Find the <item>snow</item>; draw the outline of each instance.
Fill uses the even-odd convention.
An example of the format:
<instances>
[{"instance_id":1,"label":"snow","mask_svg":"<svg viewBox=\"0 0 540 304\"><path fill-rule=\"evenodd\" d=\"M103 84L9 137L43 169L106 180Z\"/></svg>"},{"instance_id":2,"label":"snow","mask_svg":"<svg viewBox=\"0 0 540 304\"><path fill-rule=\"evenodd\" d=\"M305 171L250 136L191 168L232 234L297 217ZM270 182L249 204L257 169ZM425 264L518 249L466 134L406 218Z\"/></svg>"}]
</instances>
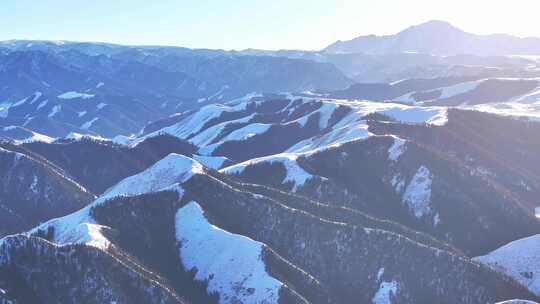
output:
<instances>
[{"instance_id":1,"label":"snow","mask_svg":"<svg viewBox=\"0 0 540 304\"><path fill-rule=\"evenodd\" d=\"M396 162L403 153L405 152L406 148L406 142L405 140L398 137L394 136L394 141L393 145L389 148L388 152L389 156L388 157L390 161Z\"/></svg>"},{"instance_id":2,"label":"snow","mask_svg":"<svg viewBox=\"0 0 540 304\"><path fill-rule=\"evenodd\" d=\"M84 99L89 99L95 97L95 95L77 92L75 91L69 91L57 96L58 98L63 99L69 100L70 99L75 99L79 98Z\"/></svg>"},{"instance_id":3,"label":"snow","mask_svg":"<svg viewBox=\"0 0 540 304\"><path fill-rule=\"evenodd\" d=\"M17 107L23 105L28 99L28 97L25 98L11 105L11 107Z\"/></svg>"},{"instance_id":4,"label":"snow","mask_svg":"<svg viewBox=\"0 0 540 304\"><path fill-rule=\"evenodd\" d=\"M29 135L25 138L14 138L15 142L19 143L23 143L38 142L52 143L55 139L50 137L18 126L8 126L2 128L2 131L7 132L14 131L18 129L22 130L25 134ZM8 136L9 138L9 134L5 134Z\"/></svg>"},{"instance_id":5,"label":"snow","mask_svg":"<svg viewBox=\"0 0 540 304\"><path fill-rule=\"evenodd\" d=\"M468 110L472 110L494 114L502 116L515 117L513 118L524 117L536 121L540 121L540 99L534 103L507 102L503 103L482 104L478 105L470 106L463 106L459 108Z\"/></svg>"},{"instance_id":6,"label":"snow","mask_svg":"<svg viewBox=\"0 0 540 304\"><path fill-rule=\"evenodd\" d=\"M420 92L428 92L440 90L442 94L436 99L443 99L448 98L466 93L471 91L477 88L479 84L486 80L477 80L475 81L465 82L450 86L431 89L432 90L410 92L404 95L398 97L393 100L406 103L414 103L417 101L411 96Z\"/></svg>"},{"instance_id":7,"label":"snow","mask_svg":"<svg viewBox=\"0 0 540 304\"><path fill-rule=\"evenodd\" d=\"M212 104L202 108L194 114L189 116L180 122L172 126L163 129L163 131L174 136L184 139L188 138L189 136L198 132L203 128L205 124L212 119L219 117L222 113L234 111L234 108L222 105L216 104Z\"/></svg>"},{"instance_id":8,"label":"snow","mask_svg":"<svg viewBox=\"0 0 540 304\"><path fill-rule=\"evenodd\" d=\"M484 256L477 257L472 260L486 265L493 268L498 271L502 272L513 278L519 283L527 288L536 295L540 297L540 235L536 235L526 238L514 241Z\"/></svg>"},{"instance_id":9,"label":"snow","mask_svg":"<svg viewBox=\"0 0 540 304\"><path fill-rule=\"evenodd\" d=\"M33 97L31 101L30 100L30 104L34 104L43 94L40 92L35 92L33 95Z\"/></svg>"},{"instance_id":10,"label":"snow","mask_svg":"<svg viewBox=\"0 0 540 304\"><path fill-rule=\"evenodd\" d=\"M319 126L321 130L325 129L328 125L331 118L333 114L338 107L338 105L330 103L324 103L322 107L318 110L317 109L316 113L320 113Z\"/></svg>"},{"instance_id":11,"label":"snow","mask_svg":"<svg viewBox=\"0 0 540 304\"><path fill-rule=\"evenodd\" d=\"M0 103L0 118L6 118L8 115L10 104L8 103Z\"/></svg>"},{"instance_id":12,"label":"snow","mask_svg":"<svg viewBox=\"0 0 540 304\"><path fill-rule=\"evenodd\" d=\"M58 245L85 244L101 249L107 249L110 243L101 233L102 226L97 224L90 214L91 205L90 205L76 212L66 216L54 219L42 224L26 233L28 235L32 235L42 231L46 232L52 228L54 233L51 241Z\"/></svg>"},{"instance_id":13,"label":"snow","mask_svg":"<svg viewBox=\"0 0 540 304\"><path fill-rule=\"evenodd\" d=\"M230 141L235 140L239 141L248 139L254 136L259 135L264 133L270 129L271 125L267 124L258 123L254 123L239 129L232 132L223 139L222 142Z\"/></svg>"},{"instance_id":14,"label":"snow","mask_svg":"<svg viewBox=\"0 0 540 304\"><path fill-rule=\"evenodd\" d=\"M33 178L32 183L30 186L30 190L34 193L38 193L38 179L37 175L33 174Z\"/></svg>"},{"instance_id":15,"label":"snow","mask_svg":"<svg viewBox=\"0 0 540 304\"><path fill-rule=\"evenodd\" d=\"M293 182L292 192L296 192L298 188L302 186L310 179L314 176L306 172L303 168L298 165L297 160L299 156L297 154L287 153L283 153L270 156L249 160L220 170L221 173L228 174L242 174L247 167L265 163L271 164L275 163L279 163L283 165L286 171L286 175L282 183Z\"/></svg>"},{"instance_id":16,"label":"snow","mask_svg":"<svg viewBox=\"0 0 540 304\"><path fill-rule=\"evenodd\" d=\"M395 280L390 282L381 282L380 285L379 289L376 293L372 299L372 303L375 304L391 304L395 302L391 301L396 294L398 290L398 284Z\"/></svg>"},{"instance_id":17,"label":"snow","mask_svg":"<svg viewBox=\"0 0 540 304\"><path fill-rule=\"evenodd\" d=\"M233 124L239 124L248 123L254 116L254 114L247 116L236 120L228 121L215 125L206 129L195 136L189 140L192 144L202 147L206 146L212 143L221 133L228 125Z\"/></svg>"},{"instance_id":18,"label":"snow","mask_svg":"<svg viewBox=\"0 0 540 304\"><path fill-rule=\"evenodd\" d=\"M263 95L259 93L255 92L250 92L252 93L249 93L240 98L230 101L229 104L246 104L254 98L261 97L263 97Z\"/></svg>"},{"instance_id":19,"label":"snow","mask_svg":"<svg viewBox=\"0 0 540 304\"><path fill-rule=\"evenodd\" d=\"M216 99L220 100L223 99L223 94L226 90L230 88L228 85L223 85L219 90L212 95L206 98L201 98L196 102L201 103L207 101L212 101Z\"/></svg>"},{"instance_id":20,"label":"snow","mask_svg":"<svg viewBox=\"0 0 540 304\"><path fill-rule=\"evenodd\" d=\"M336 147L348 142L367 138L374 135L368 131L368 125L363 121L359 123L354 123L338 128L335 127L328 133L301 141L289 148L286 152L289 153L312 153L333 147Z\"/></svg>"},{"instance_id":21,"label":"snow","mask_svg":"<svg viewBox=\"0 0 540 304\"><path fill-rule=\"evenodd\" d=\"M218 147L226 142L231 141L239 141L246 140L253 137L257 135L263 134L270 129L272 125L268 124L256 123L251 124L236 130L227 135L223 139L218 142L213 144L208 144L217 138L225 126L232 122L228 123L220 124L214 127L211 127L201 133L190 140L190 142L194 143L199 143L201 148L199 149L199 153L203 155L211 155ZM249 118L247 117L241 120L246 120Z\"/></svg>"},{"instance_id":22,"label":"snow","mask_svg":"<svg viewBox=\"0 0 540 304\"><path fill-rule=\"evenodd\" d=\"M55 139L46 135L41 134L36 132L31 131L32 135L32 136L22 141L26 143L35 142L39 142L50 143L54 142Z\"/></svg>"},{"instance_id":23,"label":"snow","mask_svg":"<svg viewBox=\"0 0 540 304\"><path fill-rule=\"evenodd\" d=\"M430 205L431 201L431 195L432 175L430 171L425 166L421 166L416 173L407 187L403 196L403 202L410 208L408 209L412 211L416 218L421 218L427 214L431 213L431 209Z\"/></svg>"},{"instance_id":24,"label":"snow","mask_svg":"<svg viewBox=\"0 0 540 304\"><path fill-rule=\"evenodd\" d=\"M403 178L398 174L393 176L390 182L394 189L397 194L401 194L405 186L405 182Z\"/></svg>"},{"instance_id":25,"label":"snow","mask_svg":"<svg viewBox=\"0 0 540 304\"><path fill-rule=\"evenodd\" d=\"M103 202L112 198L120 196L133 196L146 193L163 191L173 189L178 185L188 180L195 174L202 174L204 171L202 165L193 159L182 155L172 153L156 163L141 173L128 177L106 191L96 202Z\"/></svg>"},{"instance_id":26,"label":"snow","mask_svg":"<svg viewBox=\"0 0 540 304\"><path fill-rule=\"evenodd\" d=\"M280 290L283 284L269 275L266 271L266 266L263 259L264 244L255 241L244 236L230 233L210 224L206 218L200 205L193 201L176 211L176 237L180 251L180 260L186 269L196 269L195 280L200 281L208 281L207 292L219 294L219 303L225 304L232 303L278 303Z\"/></svg>"},{"instance_id":27,"label":"snow","mask_svg":"<svg viewBox=\"0 0 540 304\"><path fill-rule=\"evenodd\" d=\"M86 130L90 129L95 122L100 118L96 117L91 120L86 122L81 125L81 129Z\"/></svg>"},{"instance_id":28,"label":"snow","mask_svg":"<svg viewBox=\"0 0 540 304\"><path fill-rule=\"evenodd\" d=\"M425 124L435 126L441 126L447 124L447 107L432 107L412 106L394 103L348 100L304 98L303 102L323 102L319 108L294 121L282 121L282 126L296 122L301 124L306 123L310 115L318 115L320 129L326 132L301 141L286 149L285 153L310 153L338 146L351 141L361 140L375 135L368 131L368 125L365 119L367 115L377 113L387 116L391 119L406 124ZM204 129L209 121L221 116L225 112L237 112L244 111L252 102L244 102L233 106L216 104L206 106L185 118L181 122L157 131L138 139L139 140L165 133L187 140L199 147L198 155L212 155L216 149L226 141L237 140L245 140L268 131L273 125L262 123L253 123L232 132L223 138L219 142L215 142L230 123L247 123L251 121L254 114L234 120L219 123ZM329 122L338 107L345 107L350 109L349 113L329 128ZM290 110L292 101L287 108L281 111ZM260 103L265 101L257 101L254 103Z\"/></svg>"},{"instance_id":29,"label":"snow","mask_svg":"<svg viewBox=\"0 0 540 304\"><path fill-rule=\"evenodd\" d=\"M448 120L447 115L447 109L443 107L426 107L402 105L403 104L362 101L355 101L333 100L328 102L349 107L353 110L333 126L327 133L304 140L290 147L286 152L295 153L313 153L325 149L338 146L351 141L364 139L374 135L368 131L368 126L365 117L371 114L378 113L389 117L399 122L409 124L425 124L437 126L441 126L446 124Z\"/></svg>"},{"instance_id":30,"label":"snow","mask_svg":"<svg viewBox=\"0 0 540 304\"><path fill-rule=\"evenodd\" d=\"M193 158L202 164L206 167L217 170L221 168L227 160L227 158L226 157L222 157L216 156L218 157L209 156L193 155Z\"/></svg>"},{"instance_id":31,"label":"snow","mask_svg":"<svg viewBox=\"0 0 540 304\"><path fill-rule=\"evenodd\" d=\"M82 134L75 132L71 132L66 136L63 138L71 140L79 141L86 138L86 139L90 139L100 141L108 141L105 138L93 135L87 134Z\"/></svg>"},{"instance_id":32,"label":"snow","mask_svg":"<svg viewBox=\"0 0 540 304\"><path fill-rule=\"evenodd\" d=\"M437 213L433 218L433 226L436 227L439 225L441 221L439 213Z\"/></svg>"},{"instance_id":33,"label":"snow","mask_svg":"<svg viewBox=\"0 0 540 304\"><path fill-rule=\"evenodd\" d=\"M466 93L471 91L477 88L481 83L485 81L486 80L475 80L477 81L473 81L461 83L451 86L441 88L442 92L440 99L443 99L448 98Z\"/></svg>"},{"instance_id":34,"label":"snow","mask_svg":"<svg viewBox=\"0 0 540 304\"><path fill-rule=\"evenodd\" d=\"M107 249L111 243L102 235L101 230L107 227L99 225L85 222L75 226L74 229L64 230L62 234L55 234L55 242L59 244L86 244L86 245L102 249Z\"/></svg>"},{"instance_id":35,"label":"snow","mask_svg":"<svg viewBox=\"0 0 540 304\"><path fill-rule=\"evenodd\" d=\"M315 115L319 115L319 129L323 130L327 127L330 119L335 110L340 106L329 102L324 102L318 110L309 113L293 121L289 122L290 123L294 122L299 123L304 128L311 116Z\"/></svg>"},{"instance_id":36,"label":"snow","mask_svg":"<svg viewBox=\"0 0 540 304\"><path fill-rule=\"evenodd\" d=\"M31 236L39 231L46 231L50 228L54 229L53 241L59 245L74 244L84 244L102 249L106 249L110 244L108 240L101 234L101 230L108 227L98 225L90 212L93 207L106 203L110 198L121 196L133 196L153 192L169 190L174 190L183 196L183 189L178 185L186 181L194 174L201 172L203 169L201 165L192 159L178 154L170 154L146 170L136 175L126 178L108 190L101 196L79 211L63 217L51 220L35 228L26 234Z\"/></svg>"},{"instance_id":37,"label":"snow","mask_svg":"<svg viewBox=\"0 0 540 304\"><path fill-rule=\"evenodd\" d=\"M389 109L378 111L378 113L391 117L399 122L413 124L421 124L425 123L429 125L438 126L442 126L446 124L448 120L447 115L446 108L438 107L394 107Z\"/></svg>"},{"instance_id":38,"label":"snow","mask_svg":"<svg viewBox=\"0 0 540 304\"><path fill-rule=\"evenodd\" d=\"M130 137L122 135L118 135L112 138L112 142L116 144L121 145L129 146L132 142L134 139L134 137Z\"/></svg>"},{"instance_id":39,"label":"snow","mask_svg":"<svg viewBox=\"0 0 540 304\"><path fill-rule=\"evenodd\" d=\"M61 108L61 106L59 105L55 105L51 110L49 114L48 113L48 117L52 118L53 117L59 112L60 112Z\"/></svg>"},{"instance_id":40,"label":"snow","mask_svg":"<svg viewBox=\"0 0 540 304\"><path fill-rule=\"evenodd\" d=\"M37 110L38 110L47 105L48 101L49 100L45 100L43 101L38 105Z\"/></svg>"},{"instance_id":41,"label":"snow","mask_svg":"<svg viewBox=\"0 0 540 304\"><path fill-rule=\"evenodd\" d=\"M31 101L30 99L30 104L32 104L38 100L42 95L43 97L43 93L39 92L33 92L35 93L31 95L32 99ZM17 107L22 105L26 103L30 97L30 96L20 100L12 105L12 107Z\"/></svg>"},{"instance_id":42,"label":"snow","mask_svg":"<svg viewBox=\"0 0 540 304\"><path fill-rule=\"evenodd\" d=\"M377 281L380 281L382 278L383 273L384 275L385 268L383 267L381 268L380 268L377 274Z\"/></svg>"},{"instance_id":43,"label":"snow","mask_svg":"<svg viewBox=\"0 0 540 304\"><path fill-rule=\"evenodd\" d=\"M537 88L532 91L524 95L514 98L511 102L522 103L532 103L540 101L540 88Z\"/></svg>"},{"instance_id":44,"label":"snow","mask_svg":"<svg viewBox=\"0 0 540 304\"><path fill-rule=\"evenodd\" d=\"M416 100L411 96L418 92L411 92L404 95L400 96L396 98L393 98L393 101L407 103L413 104L416 103Z\"/></svg>"}]
</instances>

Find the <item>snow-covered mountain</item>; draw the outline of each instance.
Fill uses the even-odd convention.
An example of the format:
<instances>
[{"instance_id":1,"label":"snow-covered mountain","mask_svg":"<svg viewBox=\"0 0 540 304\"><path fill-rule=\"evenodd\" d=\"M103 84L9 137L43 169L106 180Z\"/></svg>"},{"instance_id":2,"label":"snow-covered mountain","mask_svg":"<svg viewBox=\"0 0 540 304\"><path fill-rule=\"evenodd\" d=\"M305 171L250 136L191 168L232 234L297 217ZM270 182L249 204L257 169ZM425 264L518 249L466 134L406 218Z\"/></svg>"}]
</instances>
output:
<instances>
[{"instance_id":1,"label":"snow-covered mountain","mask_svg":"<svg viewBox=\"0 0 540 304\"><path fill-rule=\"evenodd\" d=\"M154 46L122 46L113 44L14 40L0 43L0 291L0 303L225 303L361 303L384 304L409 303L540 303L538 273L540 170L540 65L535 55L540 47L536 39L471 35L443 22L430 22L387 37L368 37L337 43L323 51L207 50Z\"/></svg>"},{"instance_id":2,"label":"snow-covered mountain","mask_svg":"<svg viewBox=\"0 0 540 304\"><path fill-rule=\"evenodd\" d=\"M540 244L539 235L535 235L530 237L514 241L501 247L486 255L474 258L474 260L506 274L514 279L537 295L540 295L540 281L538 280L539 268L539 260Z\"/></svg>"},{"instance_id":3,"label":"snow-covered mountain","mask_svg":"<svg viewBox=\"0 0 540 304\"><path fill-rule=\"evenodd\" d=\"M71 178L60 168L37 155L18 146L0 142L0 236L20 232L46 220L75 211L86 205L94 198L93 194Z\"/></svg>"},{"instance_id":4,"label":"snow-covered mountain","mask_svg":"<svg viewBox=\"0 0 540 304\"><path fill-rule=\"evenodd\" d=\"M248 56L222 53L218 56L211 55L203 50L177 51L167 51L167 47L141 48L110 45L66 43L57 44L38 41L0 42L0 47L5 46L8 51L0 54L0 81L3 85L0 91L0 127L18 126L53 137L62 137L74 132L111 137L136 133L148 122L210 103L234 99L253 92L270 93L286 91L323 90L344 88L353 83L331 64L298 59L264 56Z\"/></svg>"},{"instance_id":5,"label":"snow-covered mountain","mask_svg":"<svg viewBox=\"0 0 540 304\"><path fill-rule=\"evenodd\" d=\"M534 298L510 279L473 263L459 252L423 235L408 231L398 225L357 214L347 209L335 209L280 192L253 190L206 169L194 160L183 156L171 154L141 173L123 180L87 207L73 214L44 223L23 236L6 238L2 242L3 258L0 269L10 268L21 280L7 280L7 294L17 295L12 289L31 285L35 296L50 299L61 299L62 293L51 295L43 278L44 267L52 267L52 273L84 263L99 271L107 257L113 256L118 262L112 264L114 276L92 273L92 277L99 275L99 292L87 297L87 301L94 302L100 300L124 302L130 298L125 293L127 286L113 288L124 273L133 273L140 299L130 299L136 303L143 302L152 294L157 293L151 302L164 302L163 297L200 303L214 302L223 303L340 303L352 298L362 302L398 301L448 299L447 304L461 301L465 303L492 302L509 298ZM77 291L86 286L80 274L66 271L61 276L63 283L68 274L72 276L71 283L62 289ZM19 254L22 248L32 253L51 260L50 264L36 265ZM57 265L50 255L68 251L72 253L69 265ZM416 273L425 269L428 275L419 283ZM399 248L402 254L390 257L384 253ZM43 237L57 246L51 248ZM153 289L147 287L151 278ZM408 237L398 234L401 229Z\"/></svg>"},{"instance_id":6,"label":"snow-covered mountain","mask_svg":"<svg viewBox=\"0 0 540 304\"><path fill-rule=\"evenodd\" d=\"M450 106L467 105L479 105L506 102L529 104L537 102L540 88L540 78L534 77L525 78L517 77L491 77L485 78L481 75L465 77L448 77L428 79L407 79L389 84L372 84L366 83L356 84L344 90L331 92L327 95L336 98L359 99L379 100L383 101L388 100L411 104L425 104Z\"/></svg>"},{"instance_id":7,"label":"snow-covered mountain","mask_svg":"<svg viewBox=\"0 0 540 304\"><path fill-rule=\"evenodd\" d=\"M458 108L286 95L240 99L231 103L210 105L150 124L138 137L114 141L74 134L63 140L11 144L100 196L75 213L67 212L19 235L0 240L0 286L6 299L23 302L29 297L60 303L69 294L76 294L76 302L165 303L343 303L352 300L365 303L492 303L515 299L540 300L530 282L535 276L519 277L530 263L513 264L507 268L495 267L494 261L507 263L499 246L540 233L540 224L533 214L540 187L540 145L533 138L540 130L537 122ZM68 263L59 256L69 256ZM77 272L84 265L88 271ZM61 291L51 293L53 286Z\"/></svg>"},{"instance_id":8,"label":"snow-covered mountain","mask_svg":"<svg viewBox=\"0 0 540 304\"><path fill-rule=\"evenodd\" d=\"M237 164L221 169L221 172L240 178L246 182L266 185L286 191L291 191L323 201L341 201L340 205L390 219L434 235L468 253L481 253L518 238L533 234L539 227L533 212L536 203L535 196L538 192L538 174L529 172L530 167L536 169L538 147L536 142L530 140L539 129L536 124L518 120L518 113L513 119L456 108L436 107L378 102L291 98L208 106L175 121L171 125L144 135L130 144L136 146L139 141L164 133L186 140L198 147L198 154L213 157L226 157ZM492 148L487 152L471 144L477 140L476 135L481 138L484 145ZM511 230L498 226L502 215L507 225L515 225ZM512 137L513 144L503 149L497 146ZM479 222L477 212L479 208L489 210ZM468 234L463 233L464 225L470 225ZM448 209L448 204L459 207ZM499 125L495 134L493 125ZM452 189L461 189L458 195Z\"/></svg>"},{"instance_id":9,"label":"snow-covered mountain","mask_svg":"<svg viewBox=\"0 0 540 304\"><path fill-rule=\"evenodd\" d=\"M455 27L447 22L435 20L408 28L394 35L382 36L361 36L348 41L338 41L327 47L324 51L335 53L373 53L378 54L407 52L440 55L455 55L468 54L485 56L490 55L540 55L540 38L521 38L503 34L485 35L477 35L468 33Z\"/></svg>"}]
</instances>

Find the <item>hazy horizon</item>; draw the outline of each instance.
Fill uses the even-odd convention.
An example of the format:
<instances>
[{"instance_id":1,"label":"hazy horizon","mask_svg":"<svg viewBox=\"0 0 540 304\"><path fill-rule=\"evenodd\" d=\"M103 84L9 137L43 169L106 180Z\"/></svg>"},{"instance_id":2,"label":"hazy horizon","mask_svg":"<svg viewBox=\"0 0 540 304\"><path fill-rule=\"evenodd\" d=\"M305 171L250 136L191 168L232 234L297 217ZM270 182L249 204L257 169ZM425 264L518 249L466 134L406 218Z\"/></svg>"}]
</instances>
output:
<instances>
[{"instance_id":1,"label":"hazy horizon","mask_svg":"<svg viewBox=\"0 0 540 304\"><path fill-rule=\"evenodd\" d=\"M510 10L506 4L483 0L472 2L461 0L445 3L419 0L407 1L385 0L374 3L367 1L342 0L328 5L328 1L318 0L312 1L302 0L291 2L280 0L269 3L243 0L227 3L211 0L206 0L195 3L168 0L160 1L158 5L139 0L129 1L98 1L82 4L64 0L34 2L26 0L4 3L4 8L0 13L0 40L57 40L83 42L100 42L127 45L151 45L233 50L255 49L274 50L284 49L319 50L338 40L346 40L363 35L388 35L397 33L405 28L432 20L446 21L467 32L484 35L501 33L522 37L540 37L540 29L531 24L539 4L532 0L518 0Z\"/></svg>"}]
</instances>

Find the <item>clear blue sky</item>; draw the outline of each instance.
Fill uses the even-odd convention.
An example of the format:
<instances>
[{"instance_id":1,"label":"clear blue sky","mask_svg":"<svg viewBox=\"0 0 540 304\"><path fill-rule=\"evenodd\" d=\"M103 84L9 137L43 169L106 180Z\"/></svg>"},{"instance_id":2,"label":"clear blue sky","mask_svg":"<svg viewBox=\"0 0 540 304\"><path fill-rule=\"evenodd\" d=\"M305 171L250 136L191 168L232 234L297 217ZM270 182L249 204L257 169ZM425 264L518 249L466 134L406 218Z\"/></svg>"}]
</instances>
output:
<instances>
[{"instance_id":1,"label":"clear blue sky","mask_svg":"<svg viewBox=\"0 0 540 304\"><path fill-rule=\"evenodd\" d=\"M200 48L242 49L247 48L278 49L320 49L339 39L343 40L366 34L393 34L406 27L433 19L446 20L467 31L481 34L498 33L502 32L519 36L540 36L540 0L515 0L511 1L493 0L296 0L144 0L0 0L0 40L17 39L71 40L80 41L97 41L132 44L173 45Z\"/></svg>"}]
</instances>

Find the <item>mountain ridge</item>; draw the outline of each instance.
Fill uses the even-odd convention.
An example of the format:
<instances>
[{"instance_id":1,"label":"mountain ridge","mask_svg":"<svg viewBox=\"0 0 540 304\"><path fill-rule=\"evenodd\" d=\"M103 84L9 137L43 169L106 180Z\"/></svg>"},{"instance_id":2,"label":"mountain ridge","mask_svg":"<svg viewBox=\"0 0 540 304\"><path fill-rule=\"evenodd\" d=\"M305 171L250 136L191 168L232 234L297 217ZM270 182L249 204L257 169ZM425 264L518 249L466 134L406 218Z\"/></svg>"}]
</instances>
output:
<instances>
[{"instance_id":1,"label":"mountain ridge","mask_svg":"<svg viewBox=\"0 0 540 304\"><path fill-rule=\"evenodd\" d=\"M361 36L348 40L338 41L325 48L324 52L335 53L352 53L383 54L409 52L447 56L465 54L489 56L498 55L540 55L540 38L534 37L522 38L506 34L477 35L466 32L445 21L433 20L418 25L412 26L395 34L380 36L373 35Z\"/></svg>"}]
</instances>

